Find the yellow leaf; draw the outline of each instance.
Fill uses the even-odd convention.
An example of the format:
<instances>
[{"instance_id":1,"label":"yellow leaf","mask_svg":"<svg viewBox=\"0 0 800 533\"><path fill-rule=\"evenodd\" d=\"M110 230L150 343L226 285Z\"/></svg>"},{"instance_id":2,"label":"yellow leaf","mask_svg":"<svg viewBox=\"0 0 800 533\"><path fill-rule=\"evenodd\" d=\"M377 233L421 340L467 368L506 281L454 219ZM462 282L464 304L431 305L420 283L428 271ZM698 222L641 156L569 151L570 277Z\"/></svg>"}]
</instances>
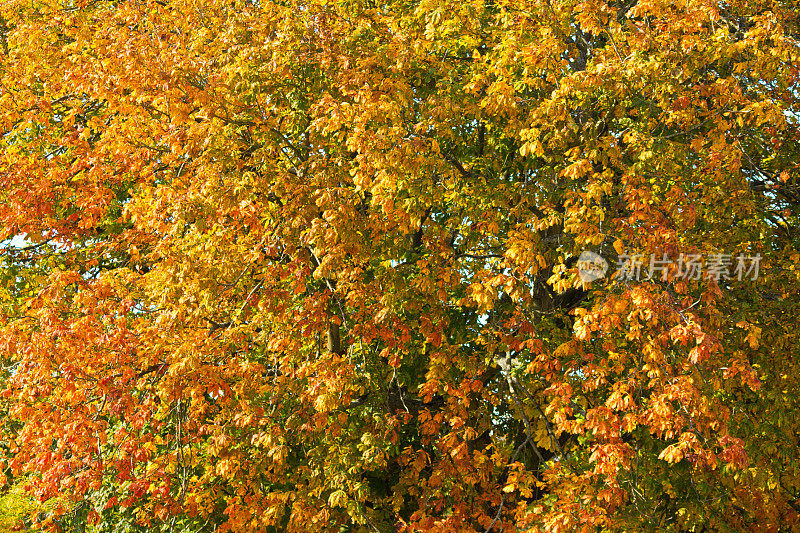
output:
<instances>
[{"instance_id":1,"label":"yellow leaf","mask_svg":"<svg viewBox=\"0 0 800 533\"><path fill-rule=\"evenodd\" d=\"M329 497L328 502L331 507L345 507L348 499L346 493L342 490L335 490Z\"/></svg>"}]
</instances>

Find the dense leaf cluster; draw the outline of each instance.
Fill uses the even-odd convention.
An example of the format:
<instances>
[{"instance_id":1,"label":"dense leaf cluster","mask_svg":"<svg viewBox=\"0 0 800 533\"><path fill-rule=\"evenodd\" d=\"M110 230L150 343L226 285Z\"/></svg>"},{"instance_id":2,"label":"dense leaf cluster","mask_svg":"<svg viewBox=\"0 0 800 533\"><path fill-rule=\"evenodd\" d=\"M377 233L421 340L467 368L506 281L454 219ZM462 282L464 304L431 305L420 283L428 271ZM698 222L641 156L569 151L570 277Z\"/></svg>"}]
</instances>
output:
<instances>
[{"instance_id":1,"label":"dense leaf cluster","mask_svg":"<svg viewBox=\"0 0 800 533\"><path fill-rule=\"evenodd\" d=\"M312 532L317 531L787 531L800 527L799 307L800 297L800 15L792 1L768 0L427 0L375 2L355 0L6 0L0 4L0 337L3 468L8 482L48 503L30 518L55 529L78 531ZM600 254L610 265L606 276L587 284L580 278L584 250ZM691 256L706 258L704 276L679 270ZM758 272L736 273L738 257L758 258ZM728 259L718 276L709 269L713 257Z\"/></svg>"}]
</instances>

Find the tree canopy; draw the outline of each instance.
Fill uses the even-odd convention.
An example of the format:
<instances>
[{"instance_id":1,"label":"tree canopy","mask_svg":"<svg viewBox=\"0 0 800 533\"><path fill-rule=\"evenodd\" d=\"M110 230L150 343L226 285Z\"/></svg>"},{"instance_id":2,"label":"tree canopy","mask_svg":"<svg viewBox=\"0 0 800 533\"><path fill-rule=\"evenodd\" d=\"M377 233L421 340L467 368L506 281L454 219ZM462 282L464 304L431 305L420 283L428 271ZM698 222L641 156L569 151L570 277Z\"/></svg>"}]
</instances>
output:
<instances>
[{"instance_id":1,"label":"tree canopy","mask_svg":"<svg viewBox=\"0 0 800 533\"><path fill-rule=\"evenodd\" d=\"M0 442L6 479L50 505L35 520L62 531L327 532L789 531L800 527L800 22L796 2L787 0L385 0L5 0L0 5ZM587 257L606 264L605 276L586 276Z\"/></svg>"}]
</instances>

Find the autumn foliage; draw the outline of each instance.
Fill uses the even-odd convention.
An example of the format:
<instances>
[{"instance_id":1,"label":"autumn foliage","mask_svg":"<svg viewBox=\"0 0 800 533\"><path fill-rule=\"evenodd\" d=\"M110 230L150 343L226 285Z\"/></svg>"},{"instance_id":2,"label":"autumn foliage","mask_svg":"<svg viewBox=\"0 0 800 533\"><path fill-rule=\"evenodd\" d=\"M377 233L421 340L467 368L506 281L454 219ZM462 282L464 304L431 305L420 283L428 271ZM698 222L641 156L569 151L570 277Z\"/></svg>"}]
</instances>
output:
<instances>
[{"instance_id":1,"label":"autumn foliage","mask_svg":"<svg viewBox=\"0 0 800 533\"><path fill-rule=\"evenodd\" d=\"M800 12L791 0L386 0L1 0L0 7L0 397L2 468L8 481L49 504L35 519L56 530L223 532L797 531L800 521ZM584 284L576 260L584 250L601 255L610 265L606 277ZM698 255L706 260L702 276L668 268L650 277L651 258L673 266ZM736 257L760 258L759 271L736 275ZM733 260L719 275L707 275L711 257ZM640 273L628 259L644 257Z\"/></svg>"}]
</instances>

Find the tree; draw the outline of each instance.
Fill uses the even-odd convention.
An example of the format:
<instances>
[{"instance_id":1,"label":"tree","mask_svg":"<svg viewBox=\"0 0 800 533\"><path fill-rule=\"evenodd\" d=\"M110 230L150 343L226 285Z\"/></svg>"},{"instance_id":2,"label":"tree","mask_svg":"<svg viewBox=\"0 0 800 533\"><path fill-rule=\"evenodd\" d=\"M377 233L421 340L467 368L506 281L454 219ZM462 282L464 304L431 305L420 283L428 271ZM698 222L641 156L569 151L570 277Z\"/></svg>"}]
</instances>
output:
<instances>
[{"instance_id":1,"label":"tree","mask_svg":"<svg viewBox=\"0 0 800 533\"><path fill-rule=\"evenodd\" d=\"M31 494L57 502L45 523L56 529L107 531L526 531L621 530L696 531L789 530L800 526L799 368L800 174L798 170L800 23L793 1L659 1L369 2L365 1L11 0L0 6L0 238L4 240L0 294L0 353L4 362L2 443L10 474L29 477ZM609 261L605 278L583 282L585 251Z\"/></svg>"}]
</instances>

